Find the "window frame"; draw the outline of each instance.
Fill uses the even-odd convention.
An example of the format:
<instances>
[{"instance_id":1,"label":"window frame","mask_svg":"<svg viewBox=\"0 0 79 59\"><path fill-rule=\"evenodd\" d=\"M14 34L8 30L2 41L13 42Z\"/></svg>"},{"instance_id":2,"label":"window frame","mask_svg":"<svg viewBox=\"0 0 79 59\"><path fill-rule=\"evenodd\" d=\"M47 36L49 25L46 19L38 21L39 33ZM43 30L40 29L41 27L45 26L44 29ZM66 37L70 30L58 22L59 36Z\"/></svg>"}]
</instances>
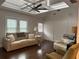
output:
<instances>
[{"instance_id":1,"label":"window frame","mask_svg":"<svg viewBox=\"0 0 79 59\"><path fill-rule=\"evenodd\" d=\"M28 32L28 20L23 19L19 18L11 17L5 17L4 22L5 22L4 26L5 30L4 28L5 32L5 34L8 33L13 33L20 32L20 27L19 22L22 21L26 21L27 23L26 27L27 25L26 32ZM8 32L7 29L7 20L9 19L16 20L17 25L16 26L16 32Z\"/></svg>"}]
</instances>

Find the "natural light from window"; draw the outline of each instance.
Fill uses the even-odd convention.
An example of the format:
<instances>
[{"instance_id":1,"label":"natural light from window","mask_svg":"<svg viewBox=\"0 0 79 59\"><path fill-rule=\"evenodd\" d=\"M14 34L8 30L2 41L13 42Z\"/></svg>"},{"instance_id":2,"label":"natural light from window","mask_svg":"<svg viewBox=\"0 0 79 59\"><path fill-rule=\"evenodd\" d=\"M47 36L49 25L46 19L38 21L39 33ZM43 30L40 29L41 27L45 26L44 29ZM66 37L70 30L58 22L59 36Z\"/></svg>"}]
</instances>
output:
<instances>
[{"instance_id":1,"label":"natural light from window","mask_svg":"<svg viewBox=\"0 0 79 59\"><path fill-rule=\"evenodd\" d=\"M20 23L20 32L27 32L27 21L20 21L19 25Z\"/></svg>"},{"instance_id":2,"label":"natural light from window","mask_svg":"<svg viewBox=\"0 0 79 59\"><path fill-rule=\"evenodd\" d=\"M17 21L13 19L8 19L7 22L7 32L12 33L12 32L16 32L17 25Z\"/></svg>"}]
</instances>

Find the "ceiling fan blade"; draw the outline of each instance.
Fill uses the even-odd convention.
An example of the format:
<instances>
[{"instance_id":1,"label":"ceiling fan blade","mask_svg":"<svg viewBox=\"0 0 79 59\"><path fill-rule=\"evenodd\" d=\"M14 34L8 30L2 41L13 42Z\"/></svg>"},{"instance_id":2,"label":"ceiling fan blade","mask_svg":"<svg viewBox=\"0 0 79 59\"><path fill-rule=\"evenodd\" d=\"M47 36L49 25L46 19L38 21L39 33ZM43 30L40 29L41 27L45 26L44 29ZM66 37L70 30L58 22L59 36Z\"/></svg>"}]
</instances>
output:
<instances>
[{"instance_id":1,"label":"ceiling fan blade","mask_svg":"<svg viewBox=\"0 0 79 59\"><path fill-rule=\"evenodd\" d=\"M35 9L40 8L38 7L42 6L42 4L40 4L35 7L33 8Z\"/></svg>"}]
</instances>

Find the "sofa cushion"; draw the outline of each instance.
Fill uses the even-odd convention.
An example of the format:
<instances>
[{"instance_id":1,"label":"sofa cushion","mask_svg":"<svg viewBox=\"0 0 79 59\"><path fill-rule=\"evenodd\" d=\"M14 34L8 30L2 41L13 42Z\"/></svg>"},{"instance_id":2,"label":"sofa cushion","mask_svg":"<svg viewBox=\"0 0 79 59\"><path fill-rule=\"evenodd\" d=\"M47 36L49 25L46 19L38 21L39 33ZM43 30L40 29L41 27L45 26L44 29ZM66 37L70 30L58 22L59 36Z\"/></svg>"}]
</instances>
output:
<instances>
[{"instance_id":1,"label":"sofa cushion","mask_svg":"<svg viewBox=\"0 0 79 59\"><path fill-rule=\"evenodd\" d=\"M12 44L18 44L21 43L19 44L28 43L29 45L29 42L37 41L34 39L23 39L21 40L12 42Z\"/></svg>"},{"instance_id":2,"label":"sofa cushion","mask_svg":"<svg viewBox=\"0 0 79 59\"><path fill-rule=\"evenodd\" d=\"M33 34L28 34L29 39L34 39L35 37L35 35Z\"/></svg>"},{"instance_id":3,"label":"sofa cushion","mask_svg":"<svg viewBox=\"0 0 79 59\"><path fill-rule=\"evenodd\" d=\"M15 39L14 35L10 34L12 35L8 35L7 37L11 42L15 41Z\"/></svg>"}]
</instances>

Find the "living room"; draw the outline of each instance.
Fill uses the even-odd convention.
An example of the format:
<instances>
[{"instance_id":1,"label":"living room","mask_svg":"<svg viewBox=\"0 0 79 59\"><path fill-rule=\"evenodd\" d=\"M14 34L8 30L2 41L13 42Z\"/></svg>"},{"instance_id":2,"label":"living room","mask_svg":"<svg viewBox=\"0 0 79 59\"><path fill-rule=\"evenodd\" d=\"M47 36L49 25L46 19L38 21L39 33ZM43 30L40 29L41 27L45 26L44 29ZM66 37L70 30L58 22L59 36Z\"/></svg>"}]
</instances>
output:
<instances>
[{"instance_id":1,"label":"living room","mask_svg":"<svg viewBox=\"0 0 79 59\"><path fill-rule=\"evenodd\" d=\"M74 0L53 0L55 1L49 0L33 0L35 1L29 0L12 0L14 1L8 0L1 0L0 3L0 59L77 59L79 58L75 56L79 56L77 53L78 52L78 48L79 44L77 44L78 42L78 32L79 34L78 27L79 29L78 24L78 1ZM75 45L77 46L75 50L71 47ZM72 51L73 49L73 53Z\"/></svg>"}]
</instances>

